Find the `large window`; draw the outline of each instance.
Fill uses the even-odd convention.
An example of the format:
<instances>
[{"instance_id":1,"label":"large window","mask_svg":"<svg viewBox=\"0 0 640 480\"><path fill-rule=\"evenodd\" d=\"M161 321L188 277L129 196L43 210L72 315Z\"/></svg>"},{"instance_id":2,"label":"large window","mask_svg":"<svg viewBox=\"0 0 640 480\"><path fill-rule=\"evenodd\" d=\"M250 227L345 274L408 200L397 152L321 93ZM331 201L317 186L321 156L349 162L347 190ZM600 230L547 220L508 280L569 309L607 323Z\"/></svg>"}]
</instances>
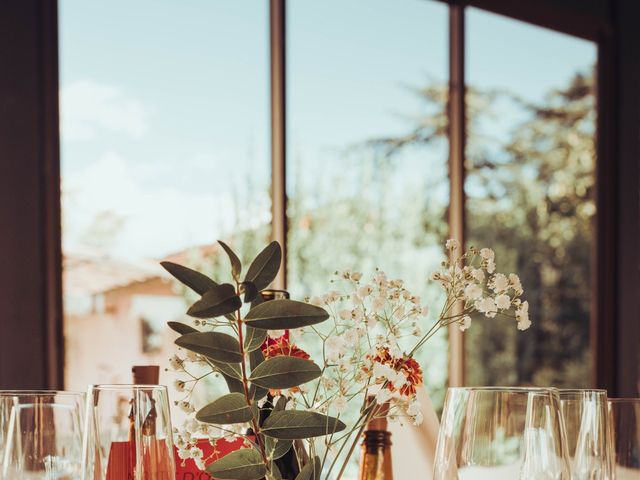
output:
<instances>
[{"instance_id":1,"label":"large window","mask_svg":"<svg viewBox=\"0 0 640 480\"><path fill-rule=\"evenodd\" d=\"M503 268L522 273L534 328L522 336L494 321L477 322L465 335L465 348L452 353L463 357L467 384L545 384L583 386L590 384L589 331L593 235L595 147L594 44L471 8L466 8L466 47L448 38L449 5L432 0L295 0L286 3L286 101L269 98L269 2L153 1L89 3L78 0L60 0L66 385L82 389L87 382L127 381L132 363L167 363L173 337L163 324L183 314L186 299L160 271L157 260L169 258L214 271L227 263L215 247L216 238L226 238L247 258L272 235L287 239L287 286L296 299L330 290L330 275L337 269L357 269L369 274L377 267L406 280L410 288L437 305L438 291L427 288L427 275L441 261L441 246L452 230L450 212L466 208L464 229L468 245L494 246ZM285 193L271 188L268 112L271 99L275 110L286 115L286 222L274 221L279 231L271 231L271 196ZM438 406L449 378L446 336L441 336L423 357L428 390ZM451 124L449 93L465 86L449 82L449 62L466 57L466 126ZM466 138L465 183L450 181L454 127Z\"/></svg>"},{"instance_id":2,"label":"large window","mask_svg":"<svg viewBox=\"0 0 640 480\"><path fill-rule=\"evenodd\" d=\"M287 80L289 228L288 283L293 294L301 297L331 290L329 281L336 270L354 269L370 277L378 267L392 278L403 278L412 292L436 303L439 291L427 289L426 277L442 260L442 245L447 233L446 214L449 197L447 170L446 104L447 94L447 9L444 4L423 0L325 1L302 0L289 2L287 38L288 70ZM447 350L444 336L432 343L424 362L428 386L440 403L447 380Z\"/></svg>"},{"instance_id":3,"label":"large window","mask_svg":"<svg viewBox=\"0 0 640 480\"><path fill-rule=\"evenodd\" d=\"M60 7L62 158L66 387L83 390L88 382L128 382L133 363L165 365L174 348L165 321L181 317L186 309L182 291L176 291L157 264L166 257L214 270L220 260L213 245L218 238L229 239L236 249L250 255L270 236L269 164L268 155L268 10L265 2L158 1L152 0L95 2L61 0Z\"/></svg>"},{"instance_id":4,"label":"large window","mask_svg":"<svg viewBox=\"0 0 640 480\"><path fill-rule=\"evenodd\" d=\"M523 333L504 328L499 322L476 322L466 337L466 378L469 385L516 384L552 385L569 388L588 387L592 381L589 345L593 231L595 211L595 74L596 44L474 9L467 9L467 142L466 159L467 229L468 243L476 245L493 245L502 263L521 275L535 328Z\"/></svg>"}]
</instances>

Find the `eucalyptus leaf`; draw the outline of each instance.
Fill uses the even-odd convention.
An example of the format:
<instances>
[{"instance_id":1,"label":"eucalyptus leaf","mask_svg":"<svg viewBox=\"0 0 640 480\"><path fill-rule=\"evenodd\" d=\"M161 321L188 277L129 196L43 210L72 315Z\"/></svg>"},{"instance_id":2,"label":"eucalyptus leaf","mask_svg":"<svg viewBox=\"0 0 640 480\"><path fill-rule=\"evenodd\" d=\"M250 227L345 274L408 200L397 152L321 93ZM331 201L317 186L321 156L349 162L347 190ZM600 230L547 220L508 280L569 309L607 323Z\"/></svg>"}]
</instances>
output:
<instances>
[{"instance_id":1,"label":"eucalyptus leaf","mask_svg":"<svg viewBox=\"0 0 640 480\"><path fill-rule=\"evenodd\" d=\"M257 368L260 364L262 364L264 360L264 356L260 348L255 350L249 353L249 363L251 371L252 371Z\"/></svg>"},{"instance_id":2,"label":"eucalyptus leaf","mask_svg":"<svg viewBox=\"0 0 640 480\"><path fill-rule=\"evenodd\" d=\"M258 409L256 405L248 405L246 399L242 393L230 393L219 398L205 406L196 413L196 419L204 423L223 425L249 422L257 415Z\"/></svg>"},{"instance_id":3,"label":"eucalyptus leaf","mask_svg":"<svg viewBox=\"0 0 640 480\"><path fill-rule=\"evenodd\" d=\"M241 262L237 255L233 251L227 244L220 240L217 241L225 251L230 261L232 269L232 275L235 280L238 280L240 277L242 266Z\"/></svg>"},{"instance_id":4,"label":"eucalyptus leaf","mask_svg":"<svg viewBox=\"0 0 640 480\"><path fill-rule=\"evenodd\" d=\"M245 280L253 283L259 291L264 289L274 280L281 265L282 254L282 250L278 242L273 241L261 251L251 264L247 272Z\"/></svg>"},{"instance_id":5,"label":"eucalyptus leaf","mask_svg":"<svg viewBox=\"0 0 640 480\"><path fill-rule=\"evenodd\" d=\"M211 363L224 379L230 392L233 393L244 393L244 386L241 380L242 377L239 365L234 363L228 363L218 362L208 359Z\"/></svg>"},{"instance_id":6,"label":"eucalyptus leaf","mask_svg":"<svg viewBox=\"0 0 640 480\"><path fill-rule=\"evenodd\" d=\"M178 333L182 335L189 333L197 332L199 331L195 328L189 325L179 322L171 321L166 324L173 330Z\"/></svg>"},{"instance_id":7,"label":"eucalyptus leaf","mask_svg":"<svg viewBox=\"0 0 640 480\"><path fill-rule=\"evenodd\" d=\"M336 418L323 415L316 412L292 410L286 410L272 413L265 421L262 427L262 433L266 436L281 439L305 439L332 434L343 430L347 427L343 422Z\"/></svg>"},{"instance_id":8,"label":"eucalyptus leaf","mask_svg":"<svg viewBox=\"0 0 640 480\"><path fill-rule=\"evenodd\" d=\"M244 294L244 302L247 303L254 302L259 296L259 292L256 286L253 282L245 281L240 284L240 285Z\"/></svg>"},{"instance_id":9,"label":"eucalyptus leaf","mask_svg":"<svg viewBox=\"0 0 640 480\"><path fill-rule=\"evenodd\" d=\"M308 462L302 469L298 475L296 476L295 480L319 480L320 476L320 471L321 467L320 463L320 459L317 455L313 460Z\"/></svg>"},{"instance_id":10,"label":"eucalyptus leaf","mask_svg":"<svg viewBox=\"0 0 640 480\"><path fill-rule=\"evenodd\" d=\"M265 397L268 393L268 389L263 388L256 385L250 385L249 392L249 396L252 401L258 401Z\"/></svg>"},{"instance_id":11,"label":"eucalyptus leaf","mask_svg":"<svg viewBox=\"0 0 640 480\"><path fill-rule=\"evenodd\" d=\"M230 284L226 283L213 287L202 295L201 299L194 303L187 312L188 315L197 318L206 319L228 314L237 310L242 306L242 302L236 293L235 288Z\"/></svg>"},{"instance_id":12,"label":"eucalyptus leaf","mask_svg":"<svg viewBox=\"0 0 640 480\"><path fill-rule=\"evenodd\" d=\"M265 447L268 457L273 460L277 460L286 454L290 449L292 447L293 441L288 439L278 439L270 437L264 437L265 443Z\"/></svg>"},{"instance_id":13,"label":"eucalyptus leaf","mask_svg":"<svg viewBox=\"0 0 640 480\"><path fill-rule=\"evenodd\" d=\"M186 349L219 362L232 363L238 363L242 361L242 357L238 341L230 335L219 332L193 332L181 336L174 342L179 346Z\"/></svg>"},{"instance_id":14,"label":"eucalyptus leaf","mask_svg":"<svg viewBox=\"0 0 640 480\"><path fill-rule=\"evenodd\" d=\"M281 395L278 400L274 406L273 410L276 411L281 411L285 410L286 406L288 400L286 396L282 395Z\"/></svg>"},{"instance_id":15,"label":"eucalyptus leaf","mask_svg":"<svg viewBox=\"0 0 640 480\"><path fill-rule=\"evenodd\" d=\"M172 262L165 261L161 262L161 266L176 279L197 293L202 295L219 284L205 275L189 268Z\"/></svg>"},{"instance_id":16,"label":"eucalyptus leaf","mask_svg":"<svg viewBox=\"0 0 640 480\"><path fill-rule=\"evenodd\" d=\"M217 479L224 480L260 480L266 476L267 469L259 452L253 448L244 448L228 454L211 464L206 468L206 472Z\"/></svg>"},{"instance_id":17,"label":"eucalyptus leaf","mask_svg":"<svg viewBox=\"0 0 640 480\"><path fill-rule=\"evenodd\" d=\"M262 346L268 335L268 331L261 329L257 329L247 325L245 330L244 347L245 351L250 352L260 348Z\"/></svg>"},{"instance_id":18,"label":"eucalyptus leaf","mask_svg":"<svg viewBox=\"0 0 640 480\"><path fill-rule=\"evenodd\" d=\"M226 375L238 380L242 380L241 369L239 363L229 363L221 362L213 360L210 360L211 364L222 374Z\"/></svg>"},{"instance_id":19,"label":"eucalyptus leaf","mask_svg":"<svg viewBox=\"0 0 640 480\"><path fill-rule=\"evenodd\" d=\"M285 389L295 387L317 378L321 375L321 371L320 367L310 360L289 356L277 356L268 359L252 370L249 380L253 384L270 389Z\"/></svg>"},{"instance_id":20,"label":"eucalyptus leaf","mask_svg":"<svg viewBox=\"0 0 640 480\"><path fill-rule=\"evenodd\" d=\"M245 317L246 324L256 328L275 330L299 328L320 323L329 318L329 314L323 308L303 302L286 299L280 299L261 303L250 310Z\"/></svg>"},{"instance_id":21,"label":"eucalyptus leaf","mask_svg":"<svg viewBox=\"0 0 640 480\"><path fill-rule=\"evenodd\" d=\"M280 471L278 467L275 462L271 462L270 465L270 471L267 475L267 480L282 480L282 476Z\"/></svg>"}]
</instances>

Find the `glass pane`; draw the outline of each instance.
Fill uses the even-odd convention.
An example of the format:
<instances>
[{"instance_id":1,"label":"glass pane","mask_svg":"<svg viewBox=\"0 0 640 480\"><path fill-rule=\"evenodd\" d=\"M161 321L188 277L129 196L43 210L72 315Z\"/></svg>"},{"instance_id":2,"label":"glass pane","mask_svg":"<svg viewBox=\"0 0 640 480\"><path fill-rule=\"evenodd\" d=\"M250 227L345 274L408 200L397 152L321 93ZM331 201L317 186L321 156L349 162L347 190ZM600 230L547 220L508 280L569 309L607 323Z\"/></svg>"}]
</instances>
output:
<instances>
[{"instance_id":1,"label":"glass pane","mask_svg":"<svg viewBox=\"0 0 640 480\"><path fill-rule=\"evenodd\" d=\"M472 385L553 385L559 387L587 387L590 383L589 329L591 293L591 254L594 237L592 227L595 213L595 129L596 113L594 91L595 44L471 8L467 13L467 112L468 116L467 181L467 231L470 244L495 247L498 260L505 270L520 273L533 326L527 332L517 332L506 318L474 323L466 338L466 370L468 383Z\"/></svg>"},{"instance_id":2,"label":"glass pane","mask_svg":"<svg viewBox=\"0 0 640 480\"><path fill-rule=\"evenodd\" d=\"M180 320L186 310L184 298L157 263L165 258L214 271L222 264L226 273L228 261L213 245L217 238L227 238L246 258L266 242L270 233L268 130L267 2L158 1L154 0L94 2L64 0L60 1L63 217L66 378L66 388L83 390L88 383L130 382L132 364L160 364L164 368L175 347L166 320Z\"/></svg>"}]
</instances>

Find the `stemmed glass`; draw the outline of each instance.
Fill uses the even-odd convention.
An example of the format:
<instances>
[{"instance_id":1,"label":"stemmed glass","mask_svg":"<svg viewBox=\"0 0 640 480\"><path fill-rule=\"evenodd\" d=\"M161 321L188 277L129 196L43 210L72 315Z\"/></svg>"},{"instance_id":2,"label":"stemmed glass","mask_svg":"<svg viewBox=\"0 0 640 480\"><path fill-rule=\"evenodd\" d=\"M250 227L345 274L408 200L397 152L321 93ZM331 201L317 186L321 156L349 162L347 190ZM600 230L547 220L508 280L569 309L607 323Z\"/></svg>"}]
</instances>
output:
<instances>
[{"instance_id":1,"label":"stemmed glass","mask_svg":"<svg viewBox=\"0 0 640 480\"><path fill-rule=\"evenodd\" d=\"M615 477L618 480L637 480L640 476L640 398L610 398L608 401L608 406L610 429L613 444Z\"/></svg>"},{"instance_id":2,"label":"stemmed glass","mask_svg":"<svg viewBox=\"0 0 640 480\"><path fill-rule=\"evenodd\" d=\"M559 398L556 390L535 388L476 387L472 388L450 388L447 393L436 451L434 480L480 480L484 479L497 480L570 480L570 472L564 428L559 407Z\"/></svg>"},{"instance_id":3,"label":"stemmed glass","mask_svg":"<svg viewBox=\"0 0 640 480\"><path fill-rule=\"evenodd\" d=\"M561 409L566 429L568 452L571 463L572 480L609 480L613 478L612 467L612 446L608 428L607 411L607 394L605 390L580 390L576 389L570 390L559 390Z\"/></svg>"},{"instance_id":4,"label":"stemmed glass","mask_svg":"<svg viewBox=\"0 0 640 480\"><path fill-rule=\"evenodd\" d=\"M86 424L83 449L83 471L85 480L175 480L175 468L171 425L167 390L165 386L147 385L96 385L90 387L86 404Z\"/></svg>"},{"instance_id":5,"label":"stemmed glass","mask_svg":"<svg viewBox=\"0 0 640 480\"><path fill-rule=\"evenodd\" d=\"M43 391L0 391L0 480L28 479L32 480L79 479L81 475L83 422L82 413L84 402L84 394L71 392Z\"/></svg>"}]
</instances>

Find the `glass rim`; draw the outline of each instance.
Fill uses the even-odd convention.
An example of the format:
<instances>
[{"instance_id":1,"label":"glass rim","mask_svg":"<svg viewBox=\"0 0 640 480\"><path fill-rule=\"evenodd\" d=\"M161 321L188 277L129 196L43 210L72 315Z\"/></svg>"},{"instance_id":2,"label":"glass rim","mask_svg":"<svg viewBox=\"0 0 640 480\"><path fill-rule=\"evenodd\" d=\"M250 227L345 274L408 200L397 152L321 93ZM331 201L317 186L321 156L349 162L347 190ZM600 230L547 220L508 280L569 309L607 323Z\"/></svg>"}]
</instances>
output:
<instances>
[{"instance_id":1,"label":"glass rim","mask_svg":"<svg viewBox=\"0 0 640 480\"><path fill-rule=\"evenodd\" d=\"M488 392L523 393L551 393L558 392L558 389L553 387L515 387L493 386L475 386L471 387L449 387L447 391L458 391L481 392L485 391Z\"/></svg>"},{"instance_id":2,"label":"glass rim","mask_svg":"<svg viewBox=\"0 0 640 480\"><path fill-rule=\"evenodd\" d=\"M149 384L92 384L88 386L88 391L92 392L97 390L104 391L116 391L157 390L163 390L167 391L167 386L163 385Z\"/></svg>"},{"instance_id":3,"label":"glass rim","mask_svg":"<svg viewBox=\"0 0 640 480\"><path fill-rule=\"evenodd\" d=\"M640 403L640 398L636 397L620 397L614 398L616 397L612 398L608 398L608 402L615 403Z\"/></svg>"},{"instance_id":4,"label":"glass rim","mask_svg":"<svg viewBox=\"0 0 640 480\"><path fill-rule=\"evenodd\" d=\"M0 397L21 396L32 396L36 397L53 396L83 396L87 393L78 391L54 390L0 390Z\"/></svg>"},{"instance_id":5,"label":"glass rim","mask_svg":"<svg viewBox=\"0 0 640 480\"><path fill-rule=\"evenodd\" d=\"M572 389L567 389L559 388L561 389L557 389L560 394L573 394L594 393L599 393L607 395L607 390L605 389L578 389L570 388Z\"/></svg>"}]
</instances>

